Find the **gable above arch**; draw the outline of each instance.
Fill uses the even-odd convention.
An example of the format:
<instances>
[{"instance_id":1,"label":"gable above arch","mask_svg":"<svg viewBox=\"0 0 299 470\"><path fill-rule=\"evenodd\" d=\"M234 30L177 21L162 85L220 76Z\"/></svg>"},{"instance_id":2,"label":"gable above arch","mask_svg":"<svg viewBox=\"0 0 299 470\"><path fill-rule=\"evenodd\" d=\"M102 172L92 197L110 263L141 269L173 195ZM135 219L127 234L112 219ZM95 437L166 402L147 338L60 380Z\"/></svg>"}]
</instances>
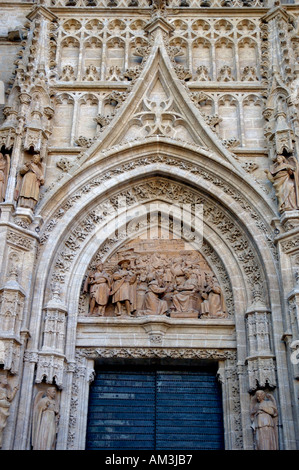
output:
<instances>
[{"instance_id":1,"label":"gable above arch","mask_svg":"<svg viewBox=\"0 0 299 470\"><path fill-rule=\"evenodd\" d=\"M174 64L169 55L167 46L163 37L163 29L158 27L153 32L153 47L139 77L133 80L129 92L121 92L113 93L107 97L110 105L110 110L117 107L117 113L112 112L112 115L103 115L101 120L110 121L108 125L100 130L94 139L93 143L84 153L80 160L80 170L91 163L100 159L102 152L106 151L112 147L124 145L136 141L146 142L150 137L167 138L177 143L193 145L197 148L213 153L238 171L239 167L233 157L209 126L192 100L191 94L177 75Z\"/></svg>"}]
</instances>

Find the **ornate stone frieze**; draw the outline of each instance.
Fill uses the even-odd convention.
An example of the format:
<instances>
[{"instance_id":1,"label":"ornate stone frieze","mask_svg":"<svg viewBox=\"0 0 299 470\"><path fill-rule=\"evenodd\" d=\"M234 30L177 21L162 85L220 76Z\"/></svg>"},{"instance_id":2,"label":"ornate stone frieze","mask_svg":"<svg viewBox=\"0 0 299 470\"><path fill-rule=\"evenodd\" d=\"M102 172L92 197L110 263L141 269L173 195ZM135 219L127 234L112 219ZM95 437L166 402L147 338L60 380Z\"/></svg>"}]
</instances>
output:
<instances>
[{"instance_id":1,"label":"ornate stone frieze","mask_svg":"<svg viewBox=\"0 0 299 470\"><path fill-rule=\"evenodd\" d=\"M228 314L222 290L216 277L200 253L188 246L181 240L169 240L158 239L147 241L133 240L105 262L105 268L101 262L96 262L96 268L90 270L84 284L83 292L89 295L89 313L86 309L85 315L108 316L129 316L137 317L149 315L165 315L175 318L226 318Z\"/></svg>"},{"instance_id":2,"label":"ornate stone frieze","mask_svg":"<svg viewBox=\"0 0 299 470\"><path fill-rule=\"evenodd\" d=\"M128 358L126 359L135 358L152 358L193 359L203 359L226 360L231 360L232 362L236 360L236 351L232 350L212 349L202 349L192 348L188 349L184 348L140 348L82 348L78 350L82 356L90 359L103 358Z\"/></svg>"},{"instance_id":3,"label":"ornate stone frieze","mask_svg":"<svg viewBox=\"0 0 299 470\"><path fill-rule=\"evenodd\" d=\"M282 250L286 253L291 253L297 251L299 247L299 238L298 234L295 233L295 234L290 237L289 237L286 239L281 241L280 243Z\"/></svg>"},{"instance_id":4,"label":"ornate stone frieze","mask_svg":"<svg viewBox=\"0 0 299 470\"><path fill-rule=\"evenodd\" d=\"M32 250L33 246L32 241L28 238L23 235L21 235L14 231L9 231L7 235L7 241L11 244L21 248L26 251L28 251Z\"/></svg>"}]
</instances>

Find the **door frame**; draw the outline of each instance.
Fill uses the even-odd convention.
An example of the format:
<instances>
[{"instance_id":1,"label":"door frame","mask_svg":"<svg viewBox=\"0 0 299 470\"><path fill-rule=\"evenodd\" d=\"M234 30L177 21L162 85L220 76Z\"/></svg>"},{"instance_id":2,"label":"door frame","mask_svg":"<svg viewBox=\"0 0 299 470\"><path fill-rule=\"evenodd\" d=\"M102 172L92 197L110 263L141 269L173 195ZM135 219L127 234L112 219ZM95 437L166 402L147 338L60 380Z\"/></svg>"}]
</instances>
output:
<instances>
[{"instance_id":1,"label":"door frame","mask_svg":"<svg viewBox=\"0 0 299 470\"><path fill-rule=\"evenodd\" d=\"M224 436L225 450L238 450L244 449L241 413L241 393L239 381L239 373L236 350L230 349L171 348L156 347L152 348L139 348L103 347L99 348L76 348L76 356L74 361L68 365L68 379L72 392L61 406L65 406L68 412L63 426L58 430L57 449L85 450L90 383L94 380L97 360L104 364L112 364L117 361L140 360L152 361L156 359L169 361L174 364L180 360L213 362L218 364L217 376L221 385L223 414Z\"/></svg>"},{"instance_id":2,"label":"door frame","mask_svg":"<svg viewBox=\"0 0 299 470\"><path fill-rule=\"evenodd\" d=\"M158 399L165 399L165 394L168 394L168 388L159 391L159 379L162 383L168 382L170 375L173 388L172 398L178 397L178 392L175 387L187 386L186 393L189 385L196 379L197 386L201 387L207 376L209 380L213 379L210 392L213 397L214 406L218 406L216 413L221 413L221 424L215 426L215 434L223 441L219 450L224 449L224 431L222 397L222 390L217 376L218 366L217 362L211 361L189 360L164 360L160 358L149 362L145 360L118 360L108 361L95 361L95 380L90 387L91 391L95 384L99 392L102 386L108 387L111 393L122 393L122 389L118 380L131 381L134 388L126 391L130 396L129 410L134 413L135 420L135 405L147 404L153 407L152 412L146 422L155 429L147 445L155 446L147 450L163 450L157 448L157 443L163 436L169 438L168 433L160 426L159 413L163 409L164 414L165 408L161 406L162 402ZM95 418L90 416L94 406L98 406L96 397L93 401L89 400L87 431L87 442L89 426L96 427ZM150 386L145 390L148 394L148 400L144 401L138 394L145 392L139 385L135 389L135 382L144 381ZM197 431L203 437L206 433L205 425L210 422L198 407L199 418L204 421L203 429ZM184 425L188 427L180 431L180 424L174 432L184 435L187 431L186 439L191 443L189 436L190 431L187 420ZM197 397L199 407L207 406L203 403L207 400L207 394L202 392ZM192 407L192 416L195 411L194 395L189 393L188 405ZM116 431L121 433L135 433L133 424L128 424L125 431ZM111 409L111 402L108 398L101 406L109 406L109 414L114 412ZM176 409L180 414L185 403L180 401ZM131 393L137 394L137 402L131 402ZM109 418L104 416L101 419L120 419L117 415ZM106 383L105 379L116 381L115 385ZM108 433L101 426L101 430L91 432ZM172 407L172 402L167 400L171 407L171 413L176 411ZM104 445L102 450L115 450ZM142 409L140 408L138 419L143 416ZM117 447L117 451L127 451L126 447L122 449ZM97 450L96 446L91 445L90 450ZM131 450L138 451L133 445ZM168 427L173 424L163 424ZM125 412L122 406L120 411ZM127 412L127 406L123 403ZM138 440L138 432L135 436ZM115 386L115 390L110 388Z\"/></svg>"}]
</instances>

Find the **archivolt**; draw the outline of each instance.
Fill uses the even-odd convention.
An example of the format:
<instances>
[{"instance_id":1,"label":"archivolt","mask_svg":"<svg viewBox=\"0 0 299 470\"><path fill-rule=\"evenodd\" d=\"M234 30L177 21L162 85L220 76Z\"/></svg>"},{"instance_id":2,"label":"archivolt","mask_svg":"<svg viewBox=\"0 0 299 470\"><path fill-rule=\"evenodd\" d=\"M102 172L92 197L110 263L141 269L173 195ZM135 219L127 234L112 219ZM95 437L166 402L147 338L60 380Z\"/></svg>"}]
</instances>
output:
<instances>
[{"instance_id":1,"label":"archivolt","mask_svg":"<svg viewBox=\"0 0 299 470\"><path fill-rule=\"evenodd\" d=\"M40 312L44 304L49 298L51 283L60 283L63 299L67 293L72 292L72 311L75 307L73 301L75 295L78 308L80 287L85 271L98 250L114 250L107 240L102 246L97 239L104 225L109 221L109 211L120 194L125 197L130 208L159 199L171 204L193 203L204 204L204 215L205 231L209 234L205 241L205 245L213 258L221 260L222 265L226 266L231 285L238 285L247 299L242 308L244 314L247 305L257 298L267 302L271 296L277 300L278 283L276 274L275 259L276 251L272 241L270 223L273 210L258 191L246 179L218 157L210 157L206 151L199 153L184 148L184 158L182 158L182 147L161 142L151 142L148 146L136 144L134 148L126 148L123 154L115 152L80 171L73 177L71 191L66 183L50 198L50 194L39 204L39 213L45 220L44 229L41 235L41 243L39 257L36 267L35 292L32 309L32 321L41 323ZM76 279L76 289L71 288L71 282ZM232 263L236 268L230 269ZM269 288L273 292L269 296Z\"/></svg>"},{"instance_id":2,"label":"archivolt","mask_svg":"<svg viewBox=\"0 0 299 470\"><path fill-rule=\"evenodd\" d=\"M211 234L214 233L224 246L228 247L232 257L236 260L243 272L249 300L251 302L254 289L256 297L265 299L265 275L253 241L251 240L245 227L232 216L227 209L206 195L198 192L183 184L156 176L137 182L111 194L96 198L76 219L71 221L72 227L67 227L49 267L51 274L48 279L48 283L60 283L67 287L73 275L74 266L80 253L89 252L88 256L84 256L85 260L84 273L96 251L101 248L103 256L115 248L110 246L119 244L111 237L115 227L114 222L115 216L124 217L124 211L117 205L120 199L125 200L126 206L132 213L142 205L155 201L159 201L170 204L203 204L204 229ZM225 265L230 261L220 254L219 255ZM89 243L93 244L94 253L88 250Z\"/></svg>"}]
</instances>

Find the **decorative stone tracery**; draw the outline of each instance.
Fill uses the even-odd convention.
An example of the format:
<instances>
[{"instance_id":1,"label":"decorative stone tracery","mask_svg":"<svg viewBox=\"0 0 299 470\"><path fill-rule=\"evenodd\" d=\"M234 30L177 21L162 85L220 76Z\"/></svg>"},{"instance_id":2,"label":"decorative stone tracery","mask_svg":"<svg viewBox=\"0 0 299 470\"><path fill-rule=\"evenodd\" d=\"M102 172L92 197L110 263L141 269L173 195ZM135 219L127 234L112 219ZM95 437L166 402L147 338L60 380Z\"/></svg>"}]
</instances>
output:
<instances>
[{"instance_id":1,"label":"decorative stone tracery","mask_svg":"<svg viewBox=\"0 0 299 470\"><path fill-rule=\"evenodd\" d=\"M267 397L283 417L279 440L287 448L295 447L291 437L295 421L289 399L298 392L298 368L287 356L298 333L298 309L296 269L298 212L297 150L298 121L296 20L288 7L276 4L271 8L263 2L225 1L67 0L46 1L27 15L32 24L16 63L15 81L4 109L5 119L0 131L3 156L0 172L1 229L6 241L1 249L5 266L0 288L0 361L11 383L23 376L19 401L14 400L15 392L2 391L9 413L1 425L4 447L35 447L28 433L30 416L45 388L59 390L59 401L51 397L53 411L62 413L58 435L50 444L58 449L83 449L87 414L88 386L94 375L93 362L103 358L148 359L162 358L218 361L224 401L225 434L226 449L258 448L259 437L250 434L250 395L257 398L259 389L267 390ZM145 234L146 226L138 216L135 224L126 223L121 198L131 216L140 207L147 209L154 200L176 208L189 203L192 217L196 214L196 205L203 205L204 237L181 237L180 242L193 244L192 256L180 248L181 261L173 264L174 254L170 249L159 251L156 237L155 255L147 256L134 243ZM130 263L126 288L134 285L137 309L131 296L116 299L118 271L113 268L128 258ZM291 193L278 189L276 168L283 159ZM90 286L98 278L109 286L108 301L103 304ZM208 296L218 282L218 299L223 308L212 315ZM159 222L157 230L177 235L177 212L167 227ZM128 328L135 333L133 346L117 347L115 341L128 342ZM20 195L21 183L29 172L30 185ZM124 236L111 230L116 219ZM170 269L182 270L182 284ZM85 341L91 330L91 341L97 346L87 347ZM114 332L104 341L102 330ZM194 346L186 348L185 334ZM214 282L209 283L207 273L213 275ZM168 282L175 284L166 293ZM281 337L288 346L284 352ZM178 343L173 346L174 330ZM10 432L15 425L16 439Z\"/></svg>"}]
</instances>

